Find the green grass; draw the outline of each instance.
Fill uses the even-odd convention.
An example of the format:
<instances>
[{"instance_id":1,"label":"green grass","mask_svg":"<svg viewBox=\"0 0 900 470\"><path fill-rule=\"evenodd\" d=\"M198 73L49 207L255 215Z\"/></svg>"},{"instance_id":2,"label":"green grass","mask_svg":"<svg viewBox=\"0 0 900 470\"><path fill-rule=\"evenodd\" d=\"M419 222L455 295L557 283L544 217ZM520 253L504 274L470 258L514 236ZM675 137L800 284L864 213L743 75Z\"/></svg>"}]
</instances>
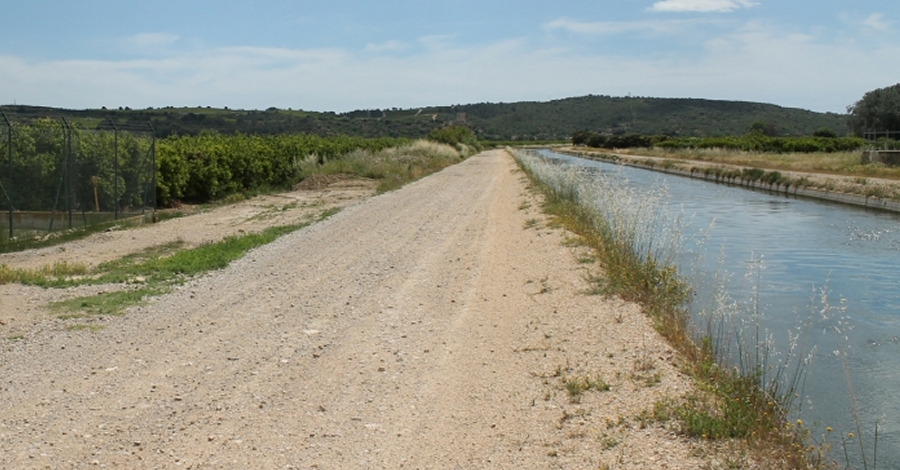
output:
<instances>
[{"instance_id":1,"label":"green grass","mask_svg":"<svg viewBox=\"0 0 900 470\"><path fill-rule=\"evenodd\" d=\"M57 302L50 304L51 311L56 312L60 319L68 319L102 315L118 316L124 314L125 309L142 304L147 297L156 296L168 292L167 288L161 286L127 290L109 292Z\"/></svg>"},{"instance_id":2,"label":"green grass","mask_svg":"<svg viewBox=\"0 0 900 470\"><path fill-rule=\"evenodd\" d=\"M98 277L97 282L122 282L127 278L139 276L148 278L149 282L166 282L174 279L190 277L205 272L223 268L252 249L271 242L283 235L299 229L303 225L294 225L268 228L262 232L238 236L229 236L220 241L185 250L179 250L168 256L157 256L146 259L135 258L133 264L127 262L115 265L115 269L111 269Z\"/></svg>"},{"instance_id":3,"label":"green grass","mask_svg":"<svg viewBox=\"0 0 900 470\"><path fill-rule=\"evenodd\" d=\"M181 249L182 243L178 242L162 245L99 266L86 277L78 279L42 279L44 283L52 286L98 284L136 284L137 288L120 290L72 299L51 304L51 309L62 319L79 318L98 315L122 315L127 308L141 304L151 297L161 295L170 291L171 287L203 273L224 268L254 248L270 243L279 237L304 227L308 224L271 227L261 232L239 236L229 236L218 242L206 244L190 249ZM340 211L339 207L322 212L314 221L320 221Z\"/></svg>"}]
</instances>

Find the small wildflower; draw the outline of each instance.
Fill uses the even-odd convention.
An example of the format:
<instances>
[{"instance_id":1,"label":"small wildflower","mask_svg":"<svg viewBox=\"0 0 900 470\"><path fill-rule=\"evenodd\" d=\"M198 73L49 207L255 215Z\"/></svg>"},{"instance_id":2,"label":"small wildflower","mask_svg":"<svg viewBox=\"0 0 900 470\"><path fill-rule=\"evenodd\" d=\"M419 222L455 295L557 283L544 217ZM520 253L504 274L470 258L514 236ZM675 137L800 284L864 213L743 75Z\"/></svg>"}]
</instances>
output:
<instances>
[{"instance_id":1,"label":"small wildflower","mask_svg":"<svg viewBox=\"0 0 900 470\"><path fill-rule=\"evenodd\" d=\"M853 431L848 433L848 438L851 439L853 439L854 435Z\"/></svg>"},{"instance_id":2,"label":"small wildflower","mask_svg":"<svg viewBox=\"0 0 900 470\"><path fill-rule=\"evenodd\" d=\"M796 422L798 427L803 426L803 423L801 419L797 419L797 421Z\"/></svg>"},{"instance_id":3,"label":"small wildflower","mask_svg":"<svg viewBox=\"0 0 900 470\"><path fill-rule=\"evenodd\" d=\"M826 432L830 433L830 432L834 431L833 430L831 426L827 426L829 427L826 427Z\"/></svg>"}]
</instances>

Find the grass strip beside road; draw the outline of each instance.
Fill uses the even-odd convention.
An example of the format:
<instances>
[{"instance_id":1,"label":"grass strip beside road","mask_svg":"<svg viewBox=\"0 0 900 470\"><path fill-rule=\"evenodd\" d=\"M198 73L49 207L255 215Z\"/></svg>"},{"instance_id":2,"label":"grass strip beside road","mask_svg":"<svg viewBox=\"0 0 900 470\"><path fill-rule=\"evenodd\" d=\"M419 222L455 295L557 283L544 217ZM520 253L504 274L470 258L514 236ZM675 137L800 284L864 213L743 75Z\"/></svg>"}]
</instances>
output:
<instances>
[{"instance_id":1,"label":"grass strip beside road","mask_svg":"<svg viewBox=\"0 0 900 470\"><path fill-rule=\"evenodd\" d=\"M271 227L261 232L227 237L218 242L206 244L190 249L178 249L178 244L162 245L138 254L98 266L89 276L78 278L67 278L39 277L32 279L26 276L20 278L31 284L55 287L72 287L82 285L114 284L125 285L125 288L53 303L49 307L63 319L80 318L99 315L122 315L127 308L142 304L147 298L164 294L170 291L173 286L181 284L193 277L224 268L254 248L270 243L280 237L336 214L341 209L330 209L323 212L307 223L292 225Z\"/></svg>"}]
</instances>

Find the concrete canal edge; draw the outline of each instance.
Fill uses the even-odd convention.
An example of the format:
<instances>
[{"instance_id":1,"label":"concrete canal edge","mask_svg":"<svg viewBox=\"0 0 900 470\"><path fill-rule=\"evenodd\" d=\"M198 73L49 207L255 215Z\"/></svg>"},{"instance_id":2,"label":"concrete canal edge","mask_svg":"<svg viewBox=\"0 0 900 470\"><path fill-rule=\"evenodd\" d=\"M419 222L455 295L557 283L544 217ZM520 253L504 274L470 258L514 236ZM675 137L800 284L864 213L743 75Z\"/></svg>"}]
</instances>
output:
<instances>
[{"instance_id":1,"label":"concrete canal edge","mask_svg":"<svg viewBox=\"0 0 900 470\"><path fill-rule=\"evenodd\" d=\"M616 155L616 160L608 159L596 154L567 150L555 149L554 151L582 158L610 163L622 164L627 166L702 180L715 183L741 187L783 195L816 199L866 208L900 213L900 201L896 200L816 189L787 185L778 183L772 184L759 180L751 181L723 178L713 172L693 171L687 169L647 164L639 160L632 159L627 156Z\"/></svg>"}]
</instances>

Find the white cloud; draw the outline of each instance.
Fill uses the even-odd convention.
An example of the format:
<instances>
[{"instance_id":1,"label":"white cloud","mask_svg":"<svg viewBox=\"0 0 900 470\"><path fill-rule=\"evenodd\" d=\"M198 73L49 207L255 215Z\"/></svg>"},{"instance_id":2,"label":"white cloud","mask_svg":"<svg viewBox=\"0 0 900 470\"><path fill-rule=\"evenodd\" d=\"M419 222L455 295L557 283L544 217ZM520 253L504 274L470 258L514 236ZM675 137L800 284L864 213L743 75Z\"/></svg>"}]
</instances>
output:
<instances>
[{"instance_id":1,"label":"white cloud","mask_svg":"<svg viewBox=\"0 0 900 470\"><path fill-rule=\"evenodd\" d=\"M884 15L880 13L876 13L871 15L864 20L863 23L866 27L876 30L881 31L888 31L892 29L893 21L886 19Z\"/></svg>"},{"instance_id":2,"label":"white cloud","mask_svg":"<svg viewBox=\"0 0 900 470\"><path fill-rule=\"evenodd\" d=\"M900 72L900 44L886 40L880 43L834 42L825 36L784 34L755 23L708 41L699 54L661 53L646 57L632 57L580 48L537 49L529 40L515 39L462 47L448 38L430 37L403 54L372 54L364 50L243 47L185 51L138 60L33 61L10 55L0 56L0 101L75 108L203 105L261 109L271 106L340 111L369 108L400 107L492 101L542 100L590 94L680 97L758 101L817 110L841 112L868 91L895 82Z\"/></svg>"},{"instance_id":3,"label":"white cloud","mask_svg":"<svg viewBox=\"0 0 900 470\"><path fill-rule=\"evenodd\" d=\"M757 2L750 0L662 0L653 4L649 9L650 11L663 12L730 12L738 9L751 7L757 5Z\"/></svg>"}]
</instances>

